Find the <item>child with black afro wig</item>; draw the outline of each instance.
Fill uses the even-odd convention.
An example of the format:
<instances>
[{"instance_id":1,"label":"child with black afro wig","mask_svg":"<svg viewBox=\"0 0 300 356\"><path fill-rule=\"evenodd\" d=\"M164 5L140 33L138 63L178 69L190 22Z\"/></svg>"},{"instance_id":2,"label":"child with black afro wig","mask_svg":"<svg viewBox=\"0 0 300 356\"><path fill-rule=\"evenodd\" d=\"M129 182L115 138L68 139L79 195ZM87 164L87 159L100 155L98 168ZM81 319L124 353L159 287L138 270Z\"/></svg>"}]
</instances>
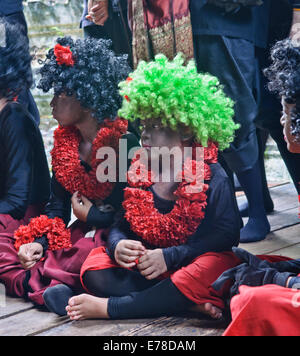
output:
<instances>
[{"instance_id":1,"label":"child with black afro wig","mask_svg":"<svg viewBox=\"0 0 300 356\"><path fill-rule=\"evenodd\" d=\"M265 70L265 74L270 81L268 86L270 91L278 94L282 98L283 114L281 122L284 127L284 133L287 143L289 151L293 153L300 153L300 44L290 39L287 39L276 43L271 52L272 65Z\"/></svg>"},{"instance_id":2,"label":"child with black afro wig","mask_svg":"<svg viewBox=\"0 0 300 356\"><path fill-rule=\"evenodd\" d=\"M128 132L128 122L124 119L117 117L117 112L121 105L122 100L118 92L118 83L127 77L129 70L126 56L116 56L110 49L111 41L88 39L73 40L69 37L57 39L57 43L48 53L39 72L41 76L38 86L46 93L53 88L54 96L51 103L53 118L57 120L59 125L54 134L54 146L52 152L52 166L51 195L45 210L45 214L31 220L29 224L14 232L15 250L11 251L10 258L20 262L14 273L26 277L17 290L15 283L11 282L11 294L18 296L26 296L37 305L46 305L49 310L60 315L65 315L69 298L81 290L80 275L80 268L92 249L105 244L104 232L113 222L115 213L120 210L126 178L122 184L117 178L109 180L109 174L100 169L102 162L104 166L107 158L99 158L99 150L108 148L115 153L115 166L118 167L120 138L126 141L128 150L140 144L134 135ZM71 204L77 220L69 227L71 216ZM17 279L11 275L10 281ZM26 270L30 270L30 275L26 274Z\"/></svg>"},{"instance_id":3,"label":"child with black afro wig","mask_svg":"<svg viewBox=\"0 0 300 356\"><path fill-rule=\"evenodd\" d=\"M60 65L56 56L55 49L50 49L43 67L40 69L41 79L37 87L47 93L51 88L56 96L64 93L69 96L74 95L83 107L92 110L92 115L101 123L106 118L115 118L123 100L118 91L118 83L126 78L130 70L128 64L126 55L116 57L110 48L112 41L91 38L74 40L70 37L65 37L56 39L58 44L70 50L74 62L71 66L66 63Z\"/></svg>"}]
</instances>

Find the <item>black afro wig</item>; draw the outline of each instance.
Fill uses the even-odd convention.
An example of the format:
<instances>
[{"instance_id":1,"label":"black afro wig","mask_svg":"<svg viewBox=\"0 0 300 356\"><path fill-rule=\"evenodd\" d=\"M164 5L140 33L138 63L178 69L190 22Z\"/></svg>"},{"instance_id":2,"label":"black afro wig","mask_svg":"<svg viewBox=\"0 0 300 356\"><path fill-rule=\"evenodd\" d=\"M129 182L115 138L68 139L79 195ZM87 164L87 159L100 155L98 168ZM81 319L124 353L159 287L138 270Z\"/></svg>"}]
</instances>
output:
<instances>
[{"instance_id":1,"label":"black afro wig","mask_svg":"<svg viewBox=\"0 0 300 356\"><path fill-rule=\"evenodd\" d=\"M280 97L284 97L287 103L292 104L296 104L296 107L292 114L292 134L300 137L300 45L289 39L285 39L285 40L277 42L272 49L271 53L272 65L263 72L269 80L269 84L268 86L270 91L279 94Z\"/></svg>"},{"instance_id":2,"label":"black afro wig","mask_svg":"<svg viewBox=\"0 0 300 356\"><path fill-rule=\"evenodd\" d=\"M127 78L130 68L127 61L127 55L116 56L111 49L111 41L107 40L90 38L73 40L71 37L57 38L58 44L71 50L74 65L58 64L54 49L50 49L39 73L42 76L37 87L46 92L53 88L55 96L64 93L70 96L74 95L82 106L91 110L93 115L100 123L106 118L114 119L122 102L118 87L119 82Z\"/></svg>"}]
</instances>

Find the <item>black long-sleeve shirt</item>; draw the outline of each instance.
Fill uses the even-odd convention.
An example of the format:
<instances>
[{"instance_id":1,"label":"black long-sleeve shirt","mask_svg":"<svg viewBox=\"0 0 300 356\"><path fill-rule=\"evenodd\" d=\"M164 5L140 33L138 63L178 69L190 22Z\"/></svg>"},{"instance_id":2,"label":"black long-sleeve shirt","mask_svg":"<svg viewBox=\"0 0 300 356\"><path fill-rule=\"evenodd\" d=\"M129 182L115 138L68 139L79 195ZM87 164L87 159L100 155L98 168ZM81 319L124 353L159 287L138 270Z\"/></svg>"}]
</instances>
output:
<instances>
[{"instance_id":1,"label":"black long-sleeve shirt","mask_svg":"<svg viewBox=\"0 0 300 356\"><path fill-rule=\"evenodd\" d=\"M207 252L218 252L231 250L233 246L237 246L239 242L240 226L240 221L238 209L231 184L226 174L219 164L211 164L212 178L209 183L208 198L208 204L205 213L205 217L195 233L188 238L187 243L181 245L162 249L168 270L175 270L190 263L195 258ZM123 239L129 239L142 241L145 247L149 249L156 248L146 244L142 239L130 230L130 226L123 215L111 230L108 239L107 251L112 258L114 258L114 251L119 241ZM170 212L174 206L174 202L160 198L153 190L155 206L159 212L164 214Z\"/></svg>"},{"instance_id":2,"label":"black long-sleeve shirt","mask_svg":"<svg viewBox=\"0 0 300 356\"><path fill-rule=\"evenodd\" d=\"M29 205L45 203L48 201L50 192L50 176L43 141L38 127L32 116L18 103L8 103L0 113L0 214L8 214L17 219L23 218Z\"/></svg>"},{"instance_id":3,"label":"black long-sleeve shirt","mask_svg":"<svg viewBox=\"0 0 300 356\"><path fill-rule=\"evenodd\" d=\"M120 209L123 198L123 193L126 183L121 183L117 182L111 195L103 201L104 205L111 205L114 209L113 211L107 212L100 211L95 204L91 208L88 214L87 220L87 224L92 227L101 228L108 228L113 222L115 213ZM64 220L64 221L67 226L71 218L71 194L55 179L55 172L53 172L51 184L51 195L45 210L48 217L53 218L58 217ZM122 138L127 140L127 148L129 153L131 148L140 146L136 136L130 133L129 134L123 135ZM88 173L92 169L85 161L80 162ZM128 167L130 163L128 160Z\"/></svg>"}]
</instances>

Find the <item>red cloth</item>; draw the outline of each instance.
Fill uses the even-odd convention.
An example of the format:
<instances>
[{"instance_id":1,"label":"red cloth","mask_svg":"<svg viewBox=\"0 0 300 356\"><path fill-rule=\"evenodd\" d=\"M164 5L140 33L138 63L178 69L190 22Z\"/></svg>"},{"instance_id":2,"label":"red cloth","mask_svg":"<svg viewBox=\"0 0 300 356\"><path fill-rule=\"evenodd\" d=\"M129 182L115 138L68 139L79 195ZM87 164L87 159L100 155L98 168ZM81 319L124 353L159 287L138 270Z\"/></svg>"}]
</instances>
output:
<instances>
[{"instance_id":1,"label":"red cloth","mask_svg":"<svg viewBox=\"0 0 300 356\"><path fill-rule=\"evenodd\" d=\"M31 205L33 206L29 206L23 218L19 220L15 219L10 215L6 214L0 214L0 234L5 233L12 233L19 228L19 226L23 225L27 225L29 223L30 219L39 216L42 212L43 206L41 205L35 205L37 206Z\"/></svg>"},{"instance_id":2,"label":"red cloth","mask_svg":"<svg viewBox=\"0 0 300 356\"><path fill-rule=\"evenodd\" d=\"M231 311L233 320L225 332L223 336L300 336L300 291L275 285L264 285L266 286L255 287L241 286L239 290L240 294L232 298L231 305Z\"/></svg>"},{"instance_id":3,"label":"red cloth","mask_svg":"<svg viewBox=\"0 0 300 356\"><path fill-rule=\"evenodd\" d=\"M222 297L224 290L223 290L218 293L209 286L226 270L234 267L241 262L232 252L215 253L211 252L200 256L187 266L180 269L174 272L170 272L160 275L161 279L169 277L179 290L188 298L199 305L209 302L218 307L224 308L224 304ZM106 252L104 247L100 247L91 251L91 252L81 268L81 282L84 287L82 277L87 270L101 270L111 268L122 268L110 258Z\"/></svg>"},{"instance_id":4,"label":"red cloth","mask_svg":"<svg viewBox=\"0 0 300 356\"><path fill-rule=\"evenodd\" d=\"M239 289L240 294L233 297L231 301L231 306L232 322L224 332L224 336L300 336L300 292L287 288L275 285L264 285L266 286L255 287L241 286ZM277 262L291 260L291 258L273 255L259 255L258 257L269 262Z\"/></svg>"},{"instance_id":5,"label":"red cloth","mask_svg":"<svg viewBox=\"0 0 300 356\"><path fill-rule=\"evenodd\" d=\"M71 227L71 234L72 248L54 251L47 251L44 258L38 262L30 271L31 275L29 282L29 287L33 290L28 295L30 300L40 305L44 304L42 294L48 287L63 283L78 291L82 291L80 280L80 268L91 250L96 247L104 245L103 236L106 230L98 230L93 238L84 238L87 231L85 224L76 221ZM19 262L16 249L14 247L14 242L13 233L2 233L0 236L0 281L4 283L8 294L13 296L24 297L24 292L23 283L26 273Z\"/></svg>"}]
</instances>

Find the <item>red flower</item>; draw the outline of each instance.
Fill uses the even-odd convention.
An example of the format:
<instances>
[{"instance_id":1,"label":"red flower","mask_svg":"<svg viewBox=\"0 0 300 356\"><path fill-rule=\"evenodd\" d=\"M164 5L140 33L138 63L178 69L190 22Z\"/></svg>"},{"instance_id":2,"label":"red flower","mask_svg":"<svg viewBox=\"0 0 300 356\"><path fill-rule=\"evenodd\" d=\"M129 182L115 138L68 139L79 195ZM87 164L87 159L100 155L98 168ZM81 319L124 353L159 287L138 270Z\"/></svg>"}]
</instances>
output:
<instances>
[{"instance_id":1,"label":"red flower","mask_svg":"<svg viewBox=\"0 0 300 356\"><path fill-rule=\"evenodd\" d=\"M71 240L71 235L70 231L66 228L64 223L62 219L58 218L50 219L46 215L42 215L39 217L31 219L30 223L26 226L21 226L15 231L14 236L16 240L14 245L17 251L24 244L30 243L34 242L36 238L41 237L45 235L47 237L49 245L49 250L55 250L72 247Z\"/></svg>"},{"instance_id":2,"label":"red flower","mask_svg":"<svg viewBox=\"0 0 300 356\"><path fill-rule=\"evenodd\" d=\"M119 139L126 133L128 122L119 118L114 121L105 120L96 137L93 143L92 152L92 163L91 161L92 170L87 173L81 163L78 150L81 139L79 131L74 127L68 127L64 128L60 127L54 132L54 147L51 153L52 157L52 166L58 181L67 191L73 194L77 191L81 194L92 200L97 199L105 200L111 193L116 183L110 182L106 182L102 183L98 182L96 175L97 167L103 161L96 158L97 152L101 147L112 147L117 153L119 146Z\"/></svg>"},{"instance_id":3,"label":"red flower","mask_svg":"<svg viewBox=\"0 0 300 356\"><path fill-rule=\"evenodd\" d=\"M68 66L74 66L75 63L73 58L73 54L69 46L65 47L60 45L61 44L56 44L54 48L54 54L56 58L57 63L60 65L66 64L64 65Z\"/></svg>"},{"instance_id":4,"label":"red flower","mask_svg":"<svg viewBox=\"0 0 300 356\"><path fill-rule=\"evenodd\" d=\"M203 182L211 179L211 171L208 164L216 163L218 151L216 145L211 143L204 153L204 165L200 171L201 181L199 181L199 174L197 174L195 179L196 168L202 167L200 163L193 160L186 161L185 171L180 173L182 181L174 194L178 197L173 209L169 214L162 214L155 208L153 195L151 191L146 190L151 184L152 173L140 164L140 170L135 169L139 159L134 159L128 173L130 188L125 188L123 207L125 210L125 217L130 224L131 230L152 246L163 248L174 246L186 243L188 237L194 233L205 216L205 209L207 205L207 191L209 186ZM148 177L148 180L139 180L142 171L142 177ZM198 188L194 191L190 188ZM198 146L194 144L194 149Z\"/></svg>"}]
</instances>

